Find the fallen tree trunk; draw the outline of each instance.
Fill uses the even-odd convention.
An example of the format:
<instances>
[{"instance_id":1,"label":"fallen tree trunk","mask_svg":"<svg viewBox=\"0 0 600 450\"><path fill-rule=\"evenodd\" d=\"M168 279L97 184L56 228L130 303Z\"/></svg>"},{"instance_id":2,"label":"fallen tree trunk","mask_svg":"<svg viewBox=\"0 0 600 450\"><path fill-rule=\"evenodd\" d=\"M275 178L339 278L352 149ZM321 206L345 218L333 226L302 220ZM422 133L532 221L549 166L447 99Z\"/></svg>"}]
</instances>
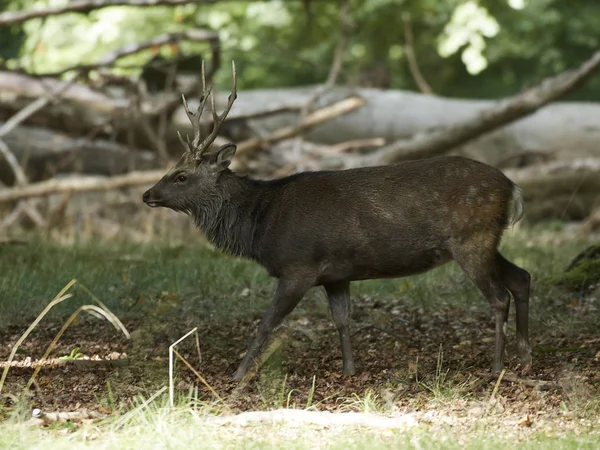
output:
<instances>
[{"instance_id":1,"label":"fallen tree trunk","mask_svg":"<svg viewBox=\"0 0 600 450\"><path fill-rule=\"evenodd\" d=\"M587 218L600 204L600 158L587 158L571 160L559 161L517 169L509 169L504 171L506 175L520 186L525 204L525 217L530 221L535 222L539 220L552 218L568 220L581 220Z\"/></svg>"},{"instance_id":2,"label":"fallen tree trunk","mask_svg":"<svg viewBox=\"0 0 600 450\"><path fill-rule=\"evenodd\" d=\"M92 174L109 176L122 174L135 170L146 170L160 167L159 162L154 153L146 151L132 151L127 147L114 142L103 140L74 139L64 134L37 127L21 126L16 128L3 138L4 141L23 169L29 182L37 182L51 177L56 174L75 172L83 174ZM8 185L13 185L15 181L14 173L4 159L0 159L0 181Z\"/></svg>"},{"instance_id":3,"label":"fallen tree trunk","mask_svg":"<svg viewBox=\"0 0 600 450\"><path fill-rule=\"evenodd\" d=\"M476 100L454 99L396 90L354 89L337 87L324 94L315 105L316 109L356 94L366 100L366 105L358 110L317 126L304 135L307 140L317 143L330 144L359 139L383 138L387 143L409 138L417 134L449 127L472 118L495 105L494 100ZM538 152L558 158L600 156L600 124L596 118L600 116L600 105L580 102L564 102L549 105L532 115L494 131L455 149L454 153L462 154L496 165L502 161L527 152ZM100 135L106 135L115 131L136 129L136 135L143 138L145 134L128 112L131 106L127 98L115 98L80 84L74 84L61 95L61 99L35 114L27 123L43 126L75 135L87 134L95 130ZM299 111L314 92L315 86L299 88L251 90L240 93L222 129L229 137L237 141L255 137L253 130L258 129L267 134L282 128L298 124ZM0 71L0 120L7 119L30 102L47 93L49 88L56 89L62 82L51 79L38 79L21 74ZM142 110L146 119L153 120L164 105L172 103L174 94L165 93L144 99ZM181 106L175 110L168 131L168 138L176 143L176 130L191 133L190 124ZM215 100L218 108L226 102L228 93L217 93ZM149 148L149 144L138 139L133 145ZM198 101L190 97L189 106L194 108ZM170 146L176 154L180 147Z\"/></svg>"}]
</instances>

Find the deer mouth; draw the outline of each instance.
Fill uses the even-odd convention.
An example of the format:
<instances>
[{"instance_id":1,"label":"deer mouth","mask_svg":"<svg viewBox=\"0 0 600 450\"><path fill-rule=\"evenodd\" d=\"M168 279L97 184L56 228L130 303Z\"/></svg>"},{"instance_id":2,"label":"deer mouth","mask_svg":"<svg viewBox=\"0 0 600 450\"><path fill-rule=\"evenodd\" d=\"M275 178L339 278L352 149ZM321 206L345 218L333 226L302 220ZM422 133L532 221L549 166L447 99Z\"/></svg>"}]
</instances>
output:
<instances>
[{"instance_id":1,"label":"deer mouth","mask_svg":"<svg viewBox=\"0 0 600 450\"><path fill-rule=\"evenodd\" d=\"M149 201L145 203L148 204L146 205L153 208L157 207L160 207L162 205L161 202L155 201Z\"/></svg>"}]
</instances>

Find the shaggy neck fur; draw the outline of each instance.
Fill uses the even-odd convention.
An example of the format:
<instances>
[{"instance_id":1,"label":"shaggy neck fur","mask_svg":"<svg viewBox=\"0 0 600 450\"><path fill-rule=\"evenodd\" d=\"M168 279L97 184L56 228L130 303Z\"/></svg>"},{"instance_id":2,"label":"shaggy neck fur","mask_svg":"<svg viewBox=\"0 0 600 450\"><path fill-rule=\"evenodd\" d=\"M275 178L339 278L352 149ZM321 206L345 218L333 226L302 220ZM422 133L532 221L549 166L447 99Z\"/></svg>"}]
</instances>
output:
<instances>
[{"instance_id":1,"label":"shaggy neck fur","mask_svg":"<svg viewBox=\"0 0 600 450\"><path fill-rule=\"evenodd\" d=\"M261 215L263 199L259 183L245 177L240 177L228 171L220 176L218 190L209 198L196 203L189 211L198 226L210 242L219 249L232 254L257 260L259 258L256 247L257 235L256 237L257 223Z\"/></svg>"}]
</instances>

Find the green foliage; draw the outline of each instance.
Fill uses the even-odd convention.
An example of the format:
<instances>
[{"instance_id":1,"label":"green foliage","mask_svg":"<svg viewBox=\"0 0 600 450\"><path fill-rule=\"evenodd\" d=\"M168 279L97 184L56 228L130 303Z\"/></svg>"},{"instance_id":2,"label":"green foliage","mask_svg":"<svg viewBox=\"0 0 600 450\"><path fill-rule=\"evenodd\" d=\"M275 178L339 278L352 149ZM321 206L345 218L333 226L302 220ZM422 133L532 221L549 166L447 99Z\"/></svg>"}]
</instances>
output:
<instances>
[{"instance_id":1,"label":"green foliage","mask_svg":"<svg viewBox=\"0 0 600 450\"><path fill-rule=\"evenodd\" d=\"M342 82L362 79L378 67L386 73L393 88L417 89L408 67L404 43L404 18L409 16L415 41L414 49L422 72L435 92L442 95L468 97L500 97L513 94L539 82L543 78L578 65L596 51L600 37L597 32L600 26L600 3L595 0L579 0L575 2L555 0L351 0L351 20L352 30L344 63ZM312 14L308 16L302 1L219 2L215 4L149 8L111 7L84 14L71 14L27 21L22 29L0 28L0 57L15 58L20 48L20 64L32 72L56 71L74 64L98 61L106 53L123 45L147 40L156 35L191 28L206 28L219 31L222 42L222 63L235 59L239 69L240 89L304 85L322 82L326 78L339 35L337 2L311 2ZM586 100L600 100L600 80L591 80L588 86L569 97ZM129 72L151 57L151 50L121 60L119 72ZM185 53L210 54L208 45L204 43L182 43L180 50ZM34 7L31 0L12 0L7 3L13 9ZM220 70L216 81L225 88L229 83L229 70ZM167 57L171 50L161 49Z\"/></svg>"}]
</instances>

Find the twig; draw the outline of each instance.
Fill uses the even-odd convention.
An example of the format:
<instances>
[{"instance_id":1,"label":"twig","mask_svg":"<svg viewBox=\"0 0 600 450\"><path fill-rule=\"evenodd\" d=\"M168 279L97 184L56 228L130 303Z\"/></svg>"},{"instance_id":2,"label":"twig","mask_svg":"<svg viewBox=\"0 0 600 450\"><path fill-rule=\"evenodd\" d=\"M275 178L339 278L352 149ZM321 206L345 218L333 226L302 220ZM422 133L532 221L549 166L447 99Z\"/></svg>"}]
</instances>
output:
<instances>
[{"instance_id":1,"label":"twig","mask_svg":"<svg viewBox=\"0 0 600 450\"><path fill-rule=\"evenodd\" d=\"M193 29L180 32L169 33L157 36L147 41L130 44L120 48L105 55L99 62L91 64L80 64L68 67L57 72L38 74L36 76L51 77L56 77L70 71L76 70L80 72L85 72L103 67L107 67L113 65L117 60L156 46L161 46L185 40L198 42L219 40L217 32L197 29Z\"/></svg>"},{"instance_id":2,"label":"twig","mask_svg":"<svg viewBox=\"0 0 600 450\"><path fill-rule=\"evenodd\" d=\"M175 6L189 4L209 4L216 3L221 0L76 0L68 3L64 6L30 10L5 12L0 15L0 25L8 25L21 23L31 19L74 12L86 13L90 11L113 6L122 6L149 7L162 5L169 6Z\"/></svg>"},{"instance_id":3,"label":"twig","mask_svg":"<svg viewBox=\"0 0 600 450\"><path fill-rule=\"evenodd\" d=\"M425 79L422 74L419 67L414 49L414 40L411 23L410 13L405 13L402 18L403 22L405 45L404 47L410 71L419 89L422 93L429 94L433 92L430 86Z\"/></svg>"},{"instance_id":4,"label":"twig","mask_svg":"<svg viewBox=\"0 0 600 450\"><path fill-rule=\"evenodd\" d=\"M83 410L67 412L53 412L45 413L37 408L32 411L32 418L29 423L33 425L46 424L50 424L56 422L62 422L82 420L103 419L108 417L104 414L94 411Z\"/></svg>"},{"instance_id":5,"label":"twig","mask_svg":"<svg viewBox=\"0 0 600 450\"><path fill-rule=\"evenodd\" d=\"M301 109L299 122L301 123L305 120L313 105L320 97L333 88L341 71L343 60L349 37L349 0L341 0L339 15L339 20L340 34L337 46L335 50L329 73L325 84L315 90ZM293 153L298 155L300 151L303 139L301 135L295 142Z\"/></svg>"}]
</instances>

